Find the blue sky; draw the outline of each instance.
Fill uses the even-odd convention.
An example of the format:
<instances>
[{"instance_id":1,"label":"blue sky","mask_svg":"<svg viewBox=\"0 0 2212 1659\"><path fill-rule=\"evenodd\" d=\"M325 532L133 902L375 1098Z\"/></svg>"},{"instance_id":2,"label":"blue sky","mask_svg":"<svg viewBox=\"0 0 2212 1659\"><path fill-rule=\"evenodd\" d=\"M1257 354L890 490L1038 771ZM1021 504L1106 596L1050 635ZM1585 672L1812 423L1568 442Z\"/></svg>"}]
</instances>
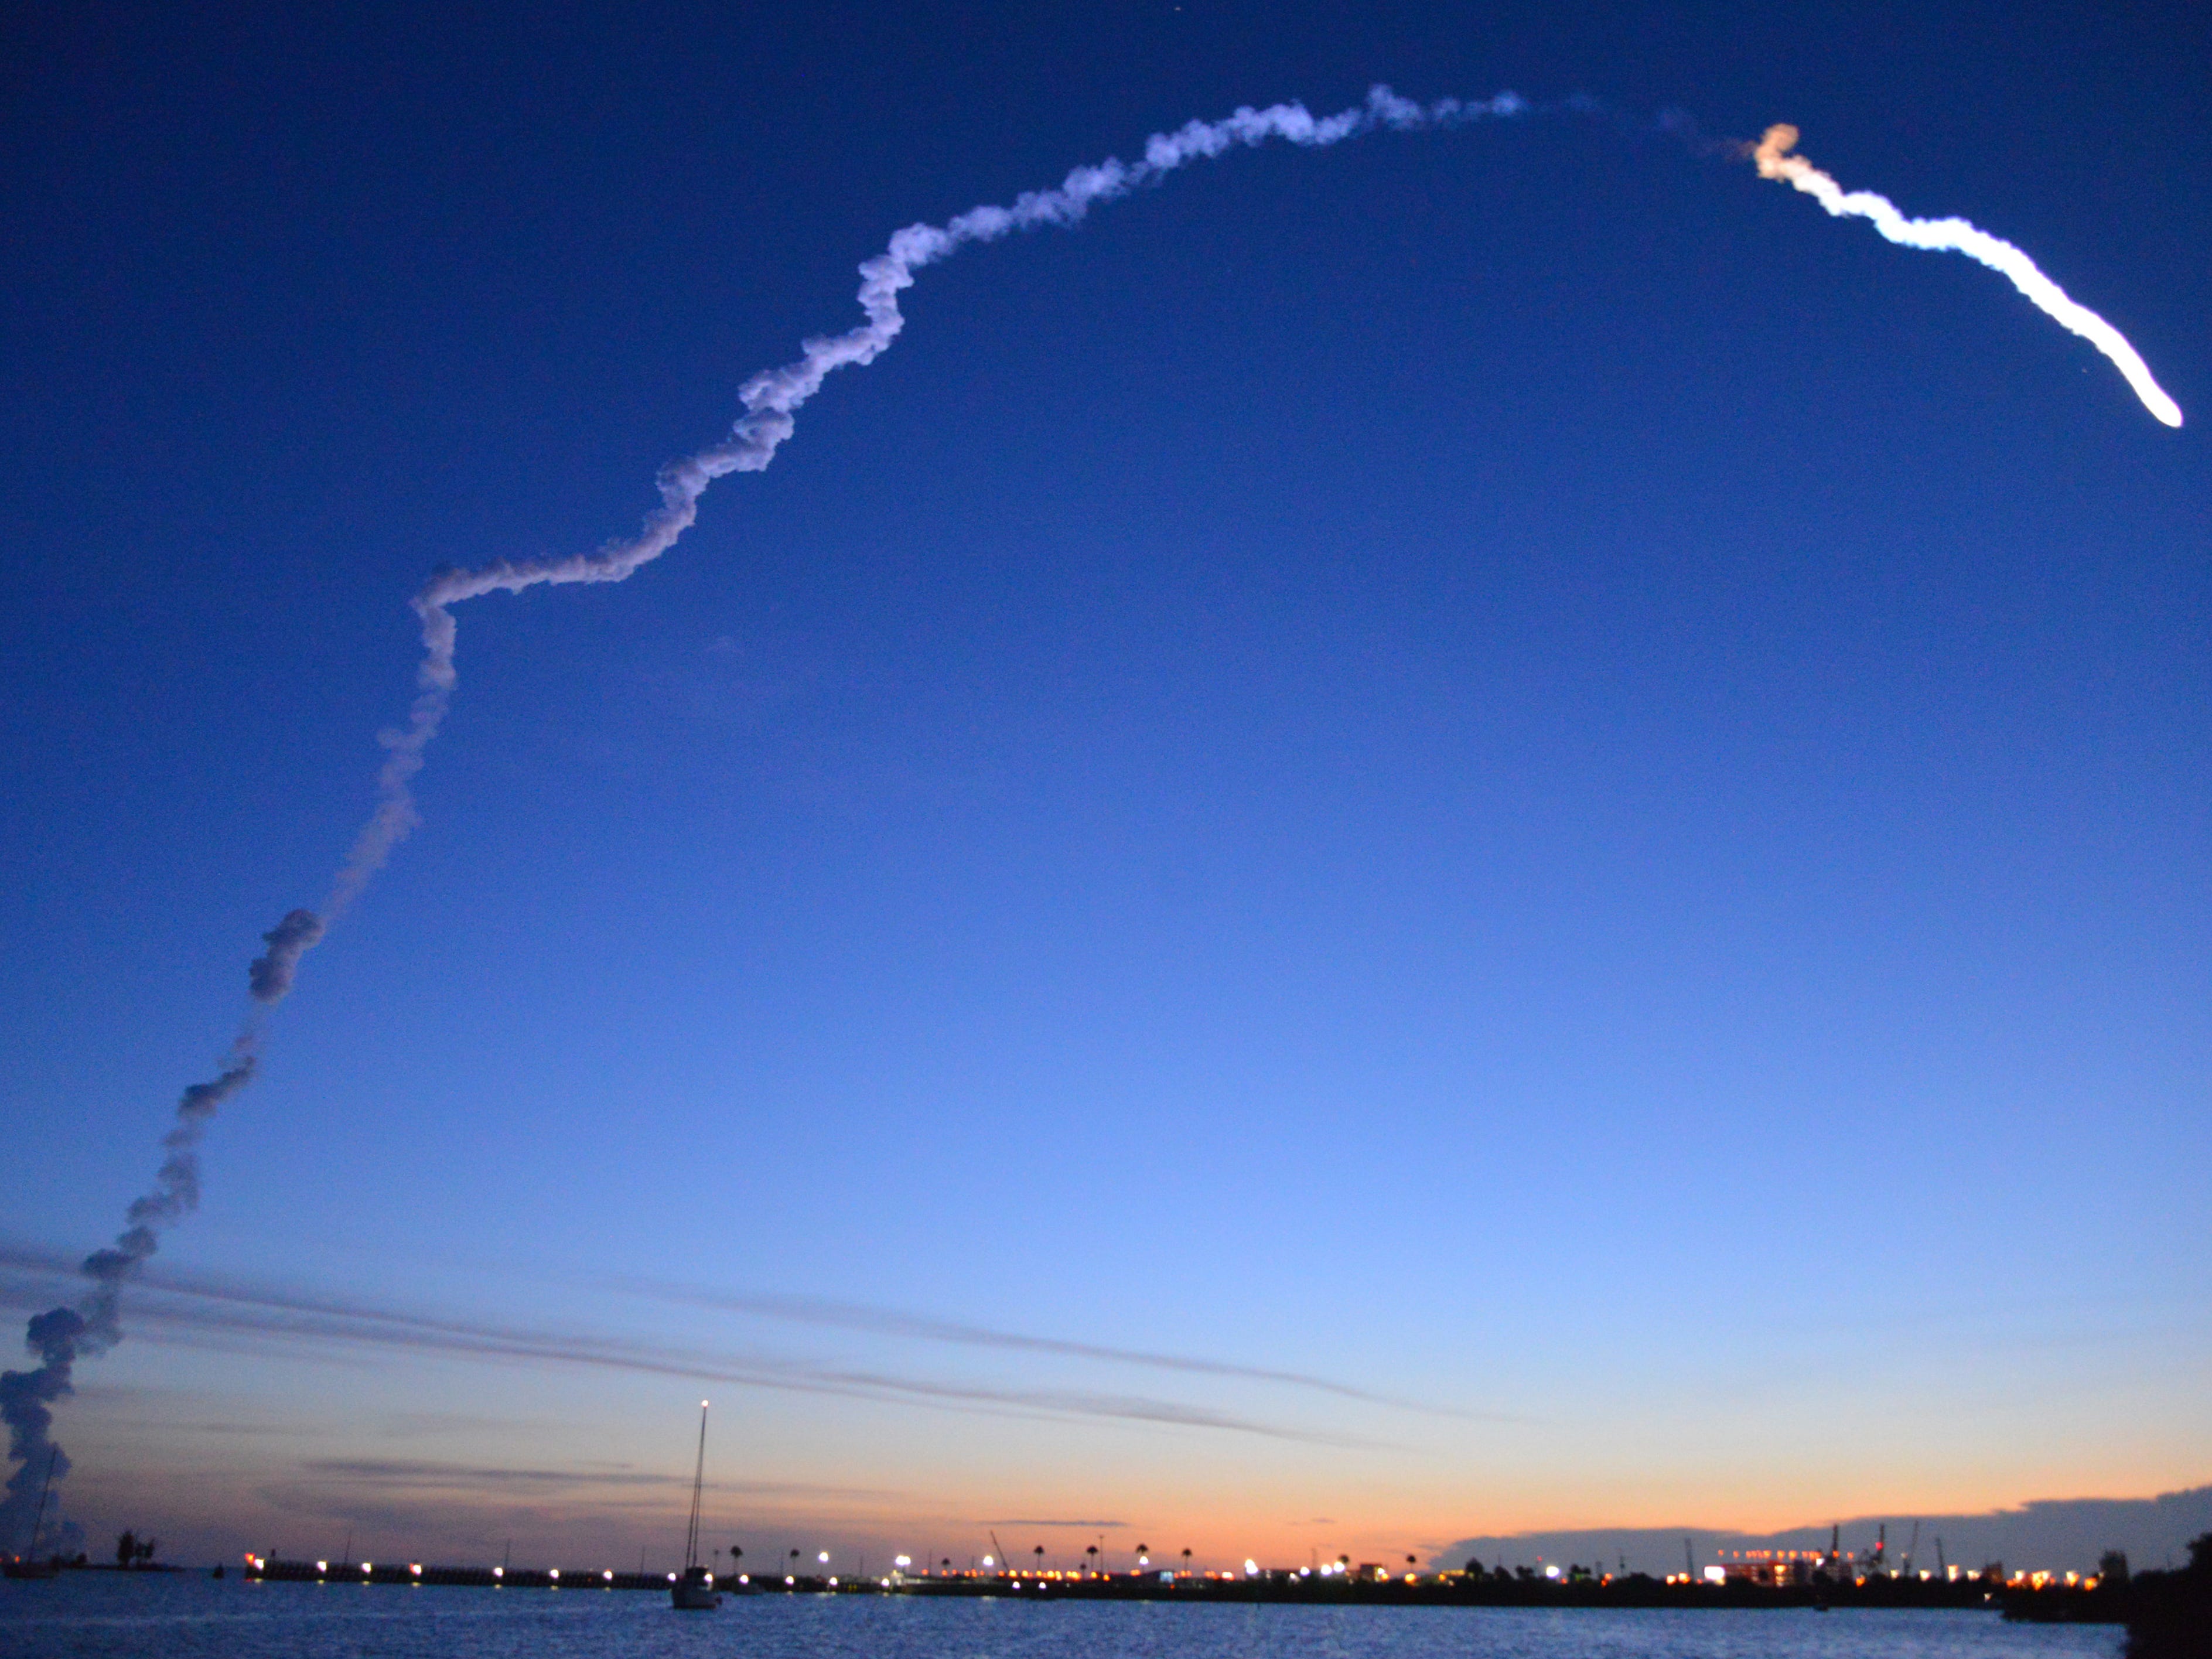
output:
<instances>
[{"instance_id":1,"label":"blue sky","mask_svg":"<svg viewBox=\"0 0 2212 1659\"><path fill-rule=\"evenodd\" d=\"M376 731L403 713L415 653L405 599L432 566L584 550L635 526L657 466L725 431L744 378L853 320L854 267L900 225L1012 197L1185 120L1274 99L1592 94L1614 112L1225 157L1097 214L923 272L895 349L829 384L770 471L719 485L678 551L619 587L489 597L463 611L459 700L418 788L426 825L307 965L257 1083L212 1132L203 1212L164 1243L172 1316L91 1368L62 1418L76 1513L220 1549L384 1535L383 1550L630 1550L669 1534L696 1398L714 1392L731 1535L969 1554L992 1521L1105 1520L1224 1559L1398 1548L1531 1527L1779 1524L2198 1484L2206 1475L2206 463L2201 427L2159 428L2095 354L1964 258L1907 252L1655 129L1668 106L1730 138L1787 118L1841 180L2007 235L2128 334L2192 416L2207 396L2204 20L2185 9L1690 9L1222 7L628 11L145 20L95 8L10 24L8 311L0 662L15 742L0 837L9 1146L0 1212L22 1258L103 1243L149 1174L170 1107L234 1029L256 935L322 891L368 805ZM465 1322L471 1347L222 1323L197 1285ZM1327 1380L1352 1390L961 1340L821 1315L846 1307ZM804 1320L703 1308L668 1289L798 1298ZM569 1346L492 1358L517 1331ZM888 1393L822 1393L862 1369Z\"/></svg>"}]
</instances>

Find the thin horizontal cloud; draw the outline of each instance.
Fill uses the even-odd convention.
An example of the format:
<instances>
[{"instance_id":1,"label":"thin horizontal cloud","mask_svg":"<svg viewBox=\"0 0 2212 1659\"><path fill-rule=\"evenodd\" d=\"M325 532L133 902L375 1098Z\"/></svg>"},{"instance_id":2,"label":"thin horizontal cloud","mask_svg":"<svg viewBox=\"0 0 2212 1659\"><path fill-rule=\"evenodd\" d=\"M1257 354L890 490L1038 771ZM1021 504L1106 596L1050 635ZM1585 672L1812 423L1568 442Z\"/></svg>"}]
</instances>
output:
<instances>
[{"instance_id":1,"label":"thin horizontal cloud","mask_svg":"<svg viewBox=\"0 0 2212 1659\"><path fill-rule=\"evenodd\" d=\"M660 1487L669 1486L675 1478L638 1470L630 1472L514 1468L396 1459L313 1459L299 1465L307 1474L340 1478L354 1483L406 1486L459 1486L471 1488L580 1486Z\"/></svg>"},{"instance_id":2,"label":"thin horizontal cloud","mask_svg":"<svg viewBox=\"0 0 2212 1659\"><path fill-rule=\"evenodd\" d=\"M982 1523L989 1526L1023 1527L1042 1528L1076 1528L1098 1530L1127 1528L1131 1523L1121 1520L1017 1518L997 1518Z\"/></svg>"},{"instance_id":3,"label":"thin horizontal cloud","mask_svg":"<svg viewBox=\"0 0 2212 1659\"><path fill-rule=\"evenodd\" d=\"M1341 1435L1273 1425L1203 1407L1140 1396L1069 1389L1027 1389L941 1381L867 1369L820 1365L775 1355L716 1352L652 1346L637 1340L430 1316L360 1302L349 1302L150 1269L133 1285L129 1328L142 1340L186 1343L244 1343L260 1350L309 1348L340 1352L404 1352L496 1362L542 1363L988 1414L1055 1419L1094 1419L1244 1434L1287 1441L1340 1445L1365 1443ZM44 1305L57 1294L56 1280L74 1278L76 1262L55 1253L0 1243L0 1299L27 1309Z\"/></svg>"},{"instance_id":4,"label":"thin horizontal cloud","mask_svg":"<svg viewBox=\"0 0 2212 1659\"><path fill-rule=\"evenodd\" d=\"M647 1488L689 1489L689 1477L641 1470L514 1468L425 1460L368 1459L310 1459L299 1466L307 1474L341 1479L356 1485L464 1489ZM807 1483L708 1480L704 1486L709 1493L741 1496L898 1499L908 1494L890 1490Z\"/></svg>"},{"instance_id":5,"label":"thin horizontal cloud","mask_svg":"<svg viewBox=\"0 0 2212 1659\"><path fill-rule=\"evenodd\" d=\"M384 1554L396 1540L404 1540L410 1553L428 1540L469 1540L459 1553L463 1559L498 1559L501 1534L520 1538L557 1534L573 1526L578 1515L572 1505L544 1501L542 1494L507 1492L489 1493L421 1492L320 1482L272 1483L255 1487L253 1495L274 1520L295 1534L304 1525L329 1533L307 1552L311 1558L337 1543L337 1528L360 1533L363 1558ZM664 1521L670 1512L666 1505L642 1506L600 1503L585 1512L600 1524ZM563 1552L555 1552L548 1562L535 1550L540 1565L558 1564ZM281 1557L289 1553L273 1540L270 1553Z\"/></svg>"},{"instance_id":6,"label":"thin horizontal cloud","mask_svg":"<svg viewBox=\"0 0 2212 1659\"><path fill-rule=\"evenodd\" d=\"M816 1327L966 1346L1051 1355L1195 1375L1266 1382L1322 1393L1338 1398L1434 1415L1497 1421L1493 1416L1387 1395L1310 1373L1005 1331L896 1310L809 1297L720 1291L628 1278L607 1281L613 1286L656 1299Z\"/></svg>"}]
</instances>

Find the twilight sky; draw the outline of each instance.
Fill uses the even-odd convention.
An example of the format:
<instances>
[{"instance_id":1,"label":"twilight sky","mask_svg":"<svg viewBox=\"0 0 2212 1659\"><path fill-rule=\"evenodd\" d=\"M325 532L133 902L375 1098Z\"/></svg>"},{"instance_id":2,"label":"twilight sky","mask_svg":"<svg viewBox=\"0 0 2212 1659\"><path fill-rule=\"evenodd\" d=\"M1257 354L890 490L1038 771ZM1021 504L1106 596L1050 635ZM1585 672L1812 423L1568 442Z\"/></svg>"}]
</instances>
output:
<instances>
[{"instance_id":1,"label":"twilight sky","mask_svg":"<svg viewBox=\"0 0 2212 1659\"><path fill-rule=\"evenodd\" d=\"M7 1053L0 1284L13 1319L50 1303L150 1177L172 1106L235 1029L258 933L322 892L369 805L377 730L404 713L416 651L405 599L433 566L574 553L635 530L658 465L724 433L745 377L856 321L854 268L899 226L998 201L1240 102L1590 94L1613 112L1230 155L1058 230L972 250L921 275L894 349L831 380L769 472L725 480L677 551L623 586L486 598L462 612L459 696L418 788L426 824L319 951L271 1024L264 1074L210 1133L205 1199L60 1417L73 1516L212 1555L248 1547L554 1561L677 1552L696 1401L714 1397L716 1534L763 1555L1152 1546L1217 1561L1413 1549L1529 1528L1781 1525L2176 1489L2212 1476L2208 768L2212 21L2195 6L1690 7L1213 4L376 9L21 9L5 26L0 663L12 750L0 816L0 1045ZM1907 251L1656 129L1670 106L1726 139L1786 118L1841 181L2008 236L2132 339L2192 422L2160 428L2106 362L1966 259Z\"/></svg>"}]
</instances>

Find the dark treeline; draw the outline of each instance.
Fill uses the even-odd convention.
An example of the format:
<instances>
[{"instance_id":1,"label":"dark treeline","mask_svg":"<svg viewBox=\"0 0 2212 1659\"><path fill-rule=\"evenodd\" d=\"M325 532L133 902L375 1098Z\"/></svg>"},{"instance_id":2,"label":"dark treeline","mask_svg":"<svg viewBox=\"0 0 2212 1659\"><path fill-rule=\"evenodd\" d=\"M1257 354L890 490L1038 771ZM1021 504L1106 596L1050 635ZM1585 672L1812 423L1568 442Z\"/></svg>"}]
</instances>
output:
<instances>
[{"instance_id":1,"label":"dark treeline","mask_svg":"<svg viewBox=\"0 0 2212 1659\"><path fill-rule=\"evenodd\" d=\"M2191 1542L2189 1565L2179 1570L2131 1573L2124 1556L2107 1555L2094 1587L2053 1585L2008 1591L2004 1604L2008 1618L2038 1622L2126 1624L2129 1632L2125 1659L2212 1659L2212 1532Z\"/></svg>"}]
</instances>

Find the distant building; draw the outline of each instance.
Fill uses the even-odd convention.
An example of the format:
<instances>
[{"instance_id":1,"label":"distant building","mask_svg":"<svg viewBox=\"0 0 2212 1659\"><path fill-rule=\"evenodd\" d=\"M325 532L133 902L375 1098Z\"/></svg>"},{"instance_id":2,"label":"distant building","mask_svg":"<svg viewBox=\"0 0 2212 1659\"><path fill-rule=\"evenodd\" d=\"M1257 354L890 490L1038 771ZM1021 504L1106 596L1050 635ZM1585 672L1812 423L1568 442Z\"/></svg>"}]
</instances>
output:
<instances>
[{"instance_id":1,"label":"distant building","mask_svg":"<svg viewBox=\"0 0 2212 1659\"><path fill-rule=\"evenodd\" d=\"M1768 1586L1786 1586L1808 1583L1826 1559L1817 1552L1779 1550L1719 1551L1718 1554L1723 1582L1755 1583Z\"/></svg>"}]
</instances>

